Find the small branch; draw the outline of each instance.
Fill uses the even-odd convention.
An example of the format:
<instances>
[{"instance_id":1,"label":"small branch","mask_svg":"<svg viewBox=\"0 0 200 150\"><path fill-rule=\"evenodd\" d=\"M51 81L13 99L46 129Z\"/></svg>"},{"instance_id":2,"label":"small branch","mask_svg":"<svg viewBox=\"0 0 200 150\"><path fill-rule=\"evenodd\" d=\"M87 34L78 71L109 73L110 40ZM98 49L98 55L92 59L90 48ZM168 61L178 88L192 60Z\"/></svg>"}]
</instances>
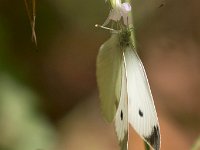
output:
<instances>
[{"instance_id":1,"label":"small branch","mask_svg":"<svg viewBox=\"0 0 200 150\"><path fill-rule=\"evenodd\" d=\"M25 5L29 20L31 26L32 34L32 39L33 41L36 45L37 47L37 40L36 36L35 27L36 13L36 4L35 0L32 0L32 4L31 2L32 7L33 8L29 9L29 5L27 0L24 0Z\"/></svg>"}]
</instances>

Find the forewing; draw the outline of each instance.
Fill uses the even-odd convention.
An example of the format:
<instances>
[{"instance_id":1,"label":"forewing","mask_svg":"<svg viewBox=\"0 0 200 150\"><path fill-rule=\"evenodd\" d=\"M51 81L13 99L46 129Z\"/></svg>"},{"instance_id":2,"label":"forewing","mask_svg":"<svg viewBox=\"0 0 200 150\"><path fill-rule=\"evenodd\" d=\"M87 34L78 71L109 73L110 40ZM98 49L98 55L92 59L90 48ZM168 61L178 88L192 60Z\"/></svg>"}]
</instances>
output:
<instances>
[{"instance_id":1,"label":"forewing","mask_svg":"<svg viewBox=\"0 0 200 150\"><path fill-rule=\"evenodd\" d=\"M125 58L126 66L127 80L128 102L129 103L128 108L128 118L129 122L131 125L136 131L150 146L156 150L160 150L160 134L158 121L157 116L151 92L147 78L143 65L140 59L135 51L132 47L127 47L125 51Z\"/></svg>"},{"instance_id":2,"label":"forewing","mask_svg":"<svg viewBox=\"0 0 200 150\"><path fill-rule=\"evenodd\" d=\"M121 87L121 91L119 105L116 113L115 120L115 127L119 143L121 150L127 150L128 148L128 104L127 85L126 74L125 67L124 56L123 58L122 67L121 72L122 70Z\"/></svg>"},{"instance_id":3,"label":"forewing","mask_svg":"<svg viewBox=\"0 0 200 150\"><path fill-rule=\"evenodd\" d=\"M119 39L117 34L112 34L110 39L103 44L100 48L97 58L97 73L97 83L98 85L101 102L101 107L102 113L106 120L110 122L113 121L114 117L116 113L116 110L118 103L120 95L120 91L121 89L115 87L121 87L121 80L119 80L121 75L121 70L122 52L120 48L118 43Z\"/></svg>"}]
</instances>

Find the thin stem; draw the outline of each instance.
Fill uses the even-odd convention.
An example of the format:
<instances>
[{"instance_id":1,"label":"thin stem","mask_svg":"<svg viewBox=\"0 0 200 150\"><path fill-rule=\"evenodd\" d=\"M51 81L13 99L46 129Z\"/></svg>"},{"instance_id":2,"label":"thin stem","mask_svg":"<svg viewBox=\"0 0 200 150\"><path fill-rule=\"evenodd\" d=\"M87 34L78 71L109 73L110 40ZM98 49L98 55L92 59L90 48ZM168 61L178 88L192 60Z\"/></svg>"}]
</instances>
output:
<instances>
[{"instance_id":1,"label":"thin stem","mask_svg":"<svg viewBox=\"0 0 200 150\"><path fill-rule=\"evenodd\" d=\"M131 40L134 47L136 47L136 43L135 40L136 42L135 38L135 34L134 30L131 30ZM132 10L128 15L130 16L128 17L132 19L130 20L129 21L130 23L129 28L133 28L133 21L131 20L133 20L132 17L133 19ZM130 0L125 0L125 2L127 2L131 4L132 1Z\"/></svg>"},{"instance_id":2,"label":"thin stem","mask_svg":"<svg viewBox=\"0 0 200 150\"><path fill-rule=\"evenodd\" d=\"M32 11L33 15L32 26L32 39L35 43L37 46L37 41L35 29L35 25L36 15L36 0L32 0Z\"/></svg>"},{"instance_id":3,"label":"thin stem","mask_svg":"<svg viewBox=\"0 0 200 150\"><path fill-rule=\"evenodd\" d=\"M150 146L144 141L145 149L146 150L150 150Z\"/></svg>"},{"instance_id":4,"label":"thin stem","mask_svg":"<svg viewBox=\"0 0 200 150\"><path fill-rule=\"evenodd\" d=\"M32 0L31 6L32 4L31 11L27 0L24 0L25 6L28 16L31 27L32 33L32 39L37 46L36 32L35 34L35 27L36 13L36 2L35 1L37 0Z\"/></svg>"},{"instance_id":5,"label":"thin stem","mask_svg":"<svg viewBox=\"0 0 200 150\"><path fill-rule=\"evenodd\" d=\"M28 4L27 0L24 0L25 5L28 16L30 23L32 19L32 18L30 13Z\"/></svg>"}]
</instances>

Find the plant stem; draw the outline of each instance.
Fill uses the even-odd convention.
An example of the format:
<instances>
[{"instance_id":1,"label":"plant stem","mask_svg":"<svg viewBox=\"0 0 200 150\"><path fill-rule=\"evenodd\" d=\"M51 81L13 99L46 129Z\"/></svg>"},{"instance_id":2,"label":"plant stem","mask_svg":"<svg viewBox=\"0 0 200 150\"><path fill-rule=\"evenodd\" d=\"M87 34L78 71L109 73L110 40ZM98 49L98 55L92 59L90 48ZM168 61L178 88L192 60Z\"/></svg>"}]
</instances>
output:
<instances>
[{"instance_id":1,"label":"plant stem","mask_svg":"<svg viewBox=\"0 0 200 150\"><path fill-rule=\"evenodd\" d=\"M144 141L145 149L146 150L150 150L150 146Z\"/></svg>"}]
</instances>

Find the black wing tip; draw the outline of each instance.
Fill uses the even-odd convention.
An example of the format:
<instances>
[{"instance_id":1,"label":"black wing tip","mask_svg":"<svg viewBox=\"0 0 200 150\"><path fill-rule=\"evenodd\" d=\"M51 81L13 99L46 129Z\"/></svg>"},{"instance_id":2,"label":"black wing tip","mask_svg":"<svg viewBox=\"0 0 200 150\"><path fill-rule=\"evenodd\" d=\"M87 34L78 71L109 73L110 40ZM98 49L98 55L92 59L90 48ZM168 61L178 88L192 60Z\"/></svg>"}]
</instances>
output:
<instances>
[{"instance_id":1,"label":"black wing tip","mask_svg":"<svg viewBox=\"0 0 200 150\"><path fill-rule=\"evenodd\" d=\"M150 136L146 137L144 137L147 142L152 146L153 149L154 147L154 150L160 150L160 131L158 126L154 126Z\"/></svg>"}]
</instances>

